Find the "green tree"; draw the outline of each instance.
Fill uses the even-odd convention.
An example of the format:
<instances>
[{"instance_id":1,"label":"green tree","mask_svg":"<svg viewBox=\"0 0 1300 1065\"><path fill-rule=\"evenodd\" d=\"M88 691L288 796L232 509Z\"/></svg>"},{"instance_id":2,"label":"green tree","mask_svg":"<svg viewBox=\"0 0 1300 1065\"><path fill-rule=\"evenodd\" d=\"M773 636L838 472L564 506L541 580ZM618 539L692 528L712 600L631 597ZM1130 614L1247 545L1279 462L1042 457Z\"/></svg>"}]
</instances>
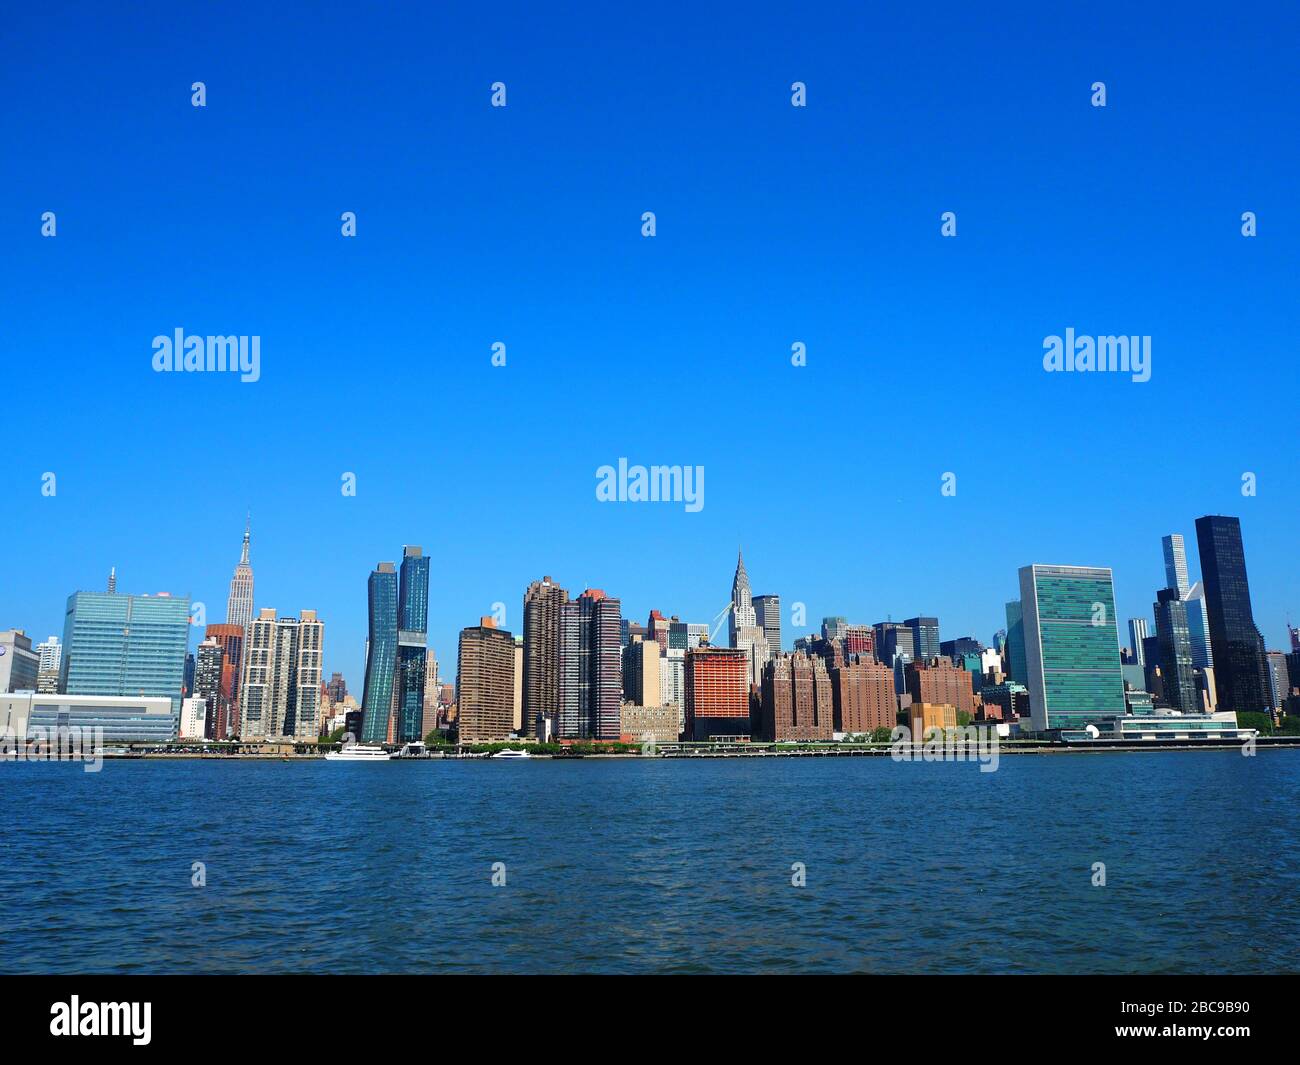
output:
<instances>
[{"instance_id":1,"label":"green tree","mask_svg":"<svg viewBox=\"0 0 1300 1065\"><path fill-rule=\"evenodd\" d=\"M1239 728L1253 728L1258 730L1261 736L1269 736L1274 734L1275 730L1271 715L1255 712L1238 712L1237 716Z\"/></svg>"}]
</instances>

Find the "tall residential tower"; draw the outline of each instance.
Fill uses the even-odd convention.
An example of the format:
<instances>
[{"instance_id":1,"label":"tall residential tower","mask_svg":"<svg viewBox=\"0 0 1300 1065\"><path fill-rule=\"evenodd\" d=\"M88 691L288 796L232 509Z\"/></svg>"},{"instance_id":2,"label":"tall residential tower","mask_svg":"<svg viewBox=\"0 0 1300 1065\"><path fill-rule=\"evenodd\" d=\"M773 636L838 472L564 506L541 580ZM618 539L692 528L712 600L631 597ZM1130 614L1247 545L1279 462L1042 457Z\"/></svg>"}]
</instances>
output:
<instances>
[{"instance_id":1,"label":"tall residential tower","mask_svg":"<svg viewBox=\"0 0 1300 1065\"><path fill-rule=\"evenodd\" d=\"M559 703L559 642L561 609L568 600L568 593L546 575L541 581L534 581L528 587L524 595L523 634L524 639L522 733L526 736L539 736L538 720L547 720L555 727Z\"/></svg>"},{"instance_id":2,"label":"tall residential tower","mask_svg":"<svg viewBox=\"0 0 1300 1065\"><path fill-rule=\"evenodd\" d=\"M426 673L429 561L419 546L405 546L401 567L397 611L396 710L395 741L405 743L422 739L423 714Z\"/></svg>"},{"instance_id":3,"label":"tall residential tower","mask_svg":"<svg viewBox=\"0 0 1300 1065\"><path fill-rule=\"evenodd\" d=\"M369 618L366 671L364 679L362 741L370 744L387 742L393 706L398 643L398 576L393 562L380 562L368 579L368 606Z\"/></svg>"}]
</instances>

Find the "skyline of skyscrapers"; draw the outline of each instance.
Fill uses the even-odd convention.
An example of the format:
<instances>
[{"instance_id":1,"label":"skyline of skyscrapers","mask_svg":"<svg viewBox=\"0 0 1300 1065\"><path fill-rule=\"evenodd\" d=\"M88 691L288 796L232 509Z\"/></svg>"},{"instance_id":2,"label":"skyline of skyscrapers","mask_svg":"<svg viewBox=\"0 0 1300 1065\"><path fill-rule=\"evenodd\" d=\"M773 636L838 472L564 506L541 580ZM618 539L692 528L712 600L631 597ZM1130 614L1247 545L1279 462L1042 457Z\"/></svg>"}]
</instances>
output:
<instances>
[{"instance_id":1,"label":"skyline of skyscrapers","mask_svg":"<svg viewBox=\"0 0 1300 1065\"><path fill-rule=\"evenodd\" d=\"M965 715L981 685L1025 684L1035 729L1072 728L1119 713L1119 705L1166 708L1193 715L1207 708L1237 712L1281 712L1293 681L1285 653L1267 650L1252 617L1239 518L1207 516L1196 521L1203 580L1192 581L1180 533L1161 537L1165 589L1156 589L1153 630L1145 617L1128 619L1128 647L1145 674L1125 674L1117 668L1119 645L1111 572L1107 568L1035 565L1020 570L1020 598L1007 603L1004 654L986 652L972 636L941 640L938 619L926 614L868 626L834 614L821 619L822 636L796 637L796 651L823 664L831 694L838 691L837 671L877 660L893 671L895 694L917 703L952 706ZM230 670L232 661L246 652L252 624L268 620L263 609L245 629L235 620L207 626L193 657L193 682L187 673L188 597L118 595L115 566L106 592L70 596L63 642L53 636L36 650L15 641L8 666L62 659L62 675L50 688L94 686L100 694L164 694L178 702L182 689L207 699L206 738L314 735L323 688L299 700L299 680L289 686ZM689 652L708 648L708 627L651 609L646 626L623 621L621 603L591 588L575 601L549 577L529 585L524 596L524 635L516 637L512 730L562 739L610 739L618 733L620 702L679 706L684 732L709 715L689 706L701 670L690 666ZM434 722L442 727L427 641L429 560L417 545L404 548L400 576L392 563L380 563L368 581L371 633L367 653L362 739L368 743L421 740ZM727 613L731 637L747 660L746 692L755 700L744 712L756 729L769 726L762 700L768 662L788 658L780 649L780 595L752 596L743 554L738 552ZM312 611L297 619L278 619L258 651L283 664L287 676L319 676L320 661L301 668L296 643ZM252 597L251 522L247 522L227 604L228 618L242 618ZM180 651L180 689L156 676L141 683L140 670L160 666L150 624L161 618L170 626L163 674L176 675L175 652ZM126 664L135 680L115 676L96 631L130 635ZM769 723L799 732L811 719L778 699ZM967 681L970 689L938 692L925 686L931 672ZM1210 632L1198 651L1198 619L1214 610L1219 637ZM246 692L256 692L259 704L245 726L237 710ZM787 662L770 674L779 685L803 675ZM1095 593L1085 619L1077 591L1085 584ZM1215 674L1214 651L1234 656Z\"/></svg>"}]
</instances>

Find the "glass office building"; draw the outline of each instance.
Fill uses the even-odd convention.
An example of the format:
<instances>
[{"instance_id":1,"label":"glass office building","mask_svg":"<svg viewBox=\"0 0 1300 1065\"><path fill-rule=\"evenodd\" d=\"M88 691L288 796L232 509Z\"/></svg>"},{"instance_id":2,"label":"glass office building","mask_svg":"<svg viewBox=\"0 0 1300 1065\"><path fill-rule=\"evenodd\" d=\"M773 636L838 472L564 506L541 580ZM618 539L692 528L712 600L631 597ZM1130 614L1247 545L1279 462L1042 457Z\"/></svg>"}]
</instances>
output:
<instances>
[{"instance_id":1,"label":"glass office building","mask_svg":"<svg viewBox=\"0 0 1300 1065\"><path fill-rule=\"evenodd\" d=\"M1028 673L1025 660L1025 650L1023 620L1023 612L1019 599L1006 603L1005 610L1007 624L1006 639L1006 659L1007 665L1005 673L1009 680L1026 685Z\"/></svg>"},{"instance_id":2,"label":"glass office building","mask_svg":"<svg viewBox=\"0 0 1300 1065\"><path fill-rule=\"evenodd\" d=\"M1038 731L1085 728L1089 724L1101 724L1126 713L1111 569L1096 567L1034 565L1024 567L1019 571L1026 663L1033 730Z\"/></svg>"},{"instance_id":3,"label":"glass office building","mask_svg":"<svg viewBox=\"0 0 1300 1065\"><path fill-rule=\"evenodd\" d=\"M1165 704L1185 714L1198 713L1201 709L1193 669L1191 641L1188 626L1187 605L1174 587L1158 590L1154 609L1160 653L1160 666L1163 682Z\"/></svg>"},{"instance_id":4,"label":"glass office building","mask_svg":"<svg viewBox=\"0 0 1300 1065\"><path fill-rule=\"evenodd\" d=\"M920 616L904 620L903 624L912 632L915 661L926 662L941 654L941 642L939 638L939 623L937 618Z\"/></svg>"},{"instance_id":5,"label":"glass office building","mask_svg":"<svg viewBox=\"0 0 1300 1065\"><path fill-rule=\"evenodd\" d=\"M65 648L61 665L61 689L69 695L146 696L167 696L171 701L173 715L178 721L190 627L190 597L125 595L112 592L78 592L68 597L63 640Z\"/></svg>"},{"instance_id":6,"label":"glass office building","mask_svg":"<svg viewBox=\"0 0 1300 1065\"><path fill-rule=\"evenodd\" d=\"M383 562L371 573L368 583L369 620L366 672L364 681L362 741L368 743L382 743L387 741L389 721L392 711L398 640L397 610L398 596L398 575L392 562Z\"/></svg>"},{"instance_id":7,"label":"glass office building","mask_svg":"<svg viewBox=\"0 0 1300 1065\"><path fill-rule=\"evenodd\" d=\"M396 740L403 743L421 740L426 669L429 560L418 546L406 546L401 564L398 601L397 700Z\"/></svg>"},{"instance_id":8,"label":"glass office building","mask_svg":"<svg viewBox=\"0 0 1300 1065\"><path fill-rule=\"evenodd\" d=\"M1204 516L1195 521L1204 593L1207 610L1219 709L1236 712L1269 712L1270 704L1264 642L1254 622L1239 518L1225 516Z\"/></svg>"}]
</instances>

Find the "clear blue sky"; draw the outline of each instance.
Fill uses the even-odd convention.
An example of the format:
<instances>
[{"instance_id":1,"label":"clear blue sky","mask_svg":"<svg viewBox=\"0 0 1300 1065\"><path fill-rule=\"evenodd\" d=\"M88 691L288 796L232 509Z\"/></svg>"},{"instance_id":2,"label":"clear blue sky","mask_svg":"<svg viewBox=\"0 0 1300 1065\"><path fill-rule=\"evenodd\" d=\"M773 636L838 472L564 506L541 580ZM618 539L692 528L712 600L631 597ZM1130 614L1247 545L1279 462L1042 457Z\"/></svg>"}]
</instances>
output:
<instances>
[{"instance_id":1,"label":"clear blue sky","mask_svg":"<svg viewBox=\"0 0 1300 1065\"><path fill-rule=\"evenodd\" d=\"M1132 11L1129 4L1088 4L1070 16L1028 5L913 5L893 16L850 5L645 5L315 5L293 14L262 4L132 4L131 11L58 4L8 6L0 36L0 329L7 450L0 472L6 514L0 626L61 634L65 596L118 570L121 591L190 593L221 621L247 506L253 514L256 603L287 613L314 606L326 621L326 663L361 693L367 572L417 542L432 556L431 641L451 678L458 630L503 600L517 632L525 583L549 573L570 588L605 587L639 621L652 609L706 621L726 602L739 544L756 591L863 622L937 613L943 636L992 637L1026 562L1113 565L1121 613L1148 615L1162 576L1159 536L1183 531L1195 567L1194 517L1208 512L1241 515L1257 619L1273 647L1300 611L1297 565L1298 56L1296 15L1247 4ZM1153 380L1043 373L1042 338L1065 331L1153 336ZM262 381L151 371L152 337L175 330L262 337ZM594 470L618 460L705 466L705 507L596 503ZM940 212L957 212L958 237L939 237ZM359 236L340 237L340 213L357 212ZM1258 212L1259 237L1239 235L1244 210ZM58 237L40 237L41 212L57 212ZM807 82L808 107L790 107L792 81ZM658 236L640 237L641 212L657 212ZM207 108L190 106L191 82L207 83ZM507 83L508 107L488 106L496 80ZM1241 497L1242 471L1258 475L1258 496ZM1089 105L1095 80L1107 83L1108 107ZM790 366L792 342L807 344L808 366ZM357 497L340 495L342 472L357 473ZM507 367L489 365L493 342L507 344ZM43 472L57 473L57 497L41 496ZM943 472L957 473L957 496L940 495Z\"/></svg>"}]
</instances>

